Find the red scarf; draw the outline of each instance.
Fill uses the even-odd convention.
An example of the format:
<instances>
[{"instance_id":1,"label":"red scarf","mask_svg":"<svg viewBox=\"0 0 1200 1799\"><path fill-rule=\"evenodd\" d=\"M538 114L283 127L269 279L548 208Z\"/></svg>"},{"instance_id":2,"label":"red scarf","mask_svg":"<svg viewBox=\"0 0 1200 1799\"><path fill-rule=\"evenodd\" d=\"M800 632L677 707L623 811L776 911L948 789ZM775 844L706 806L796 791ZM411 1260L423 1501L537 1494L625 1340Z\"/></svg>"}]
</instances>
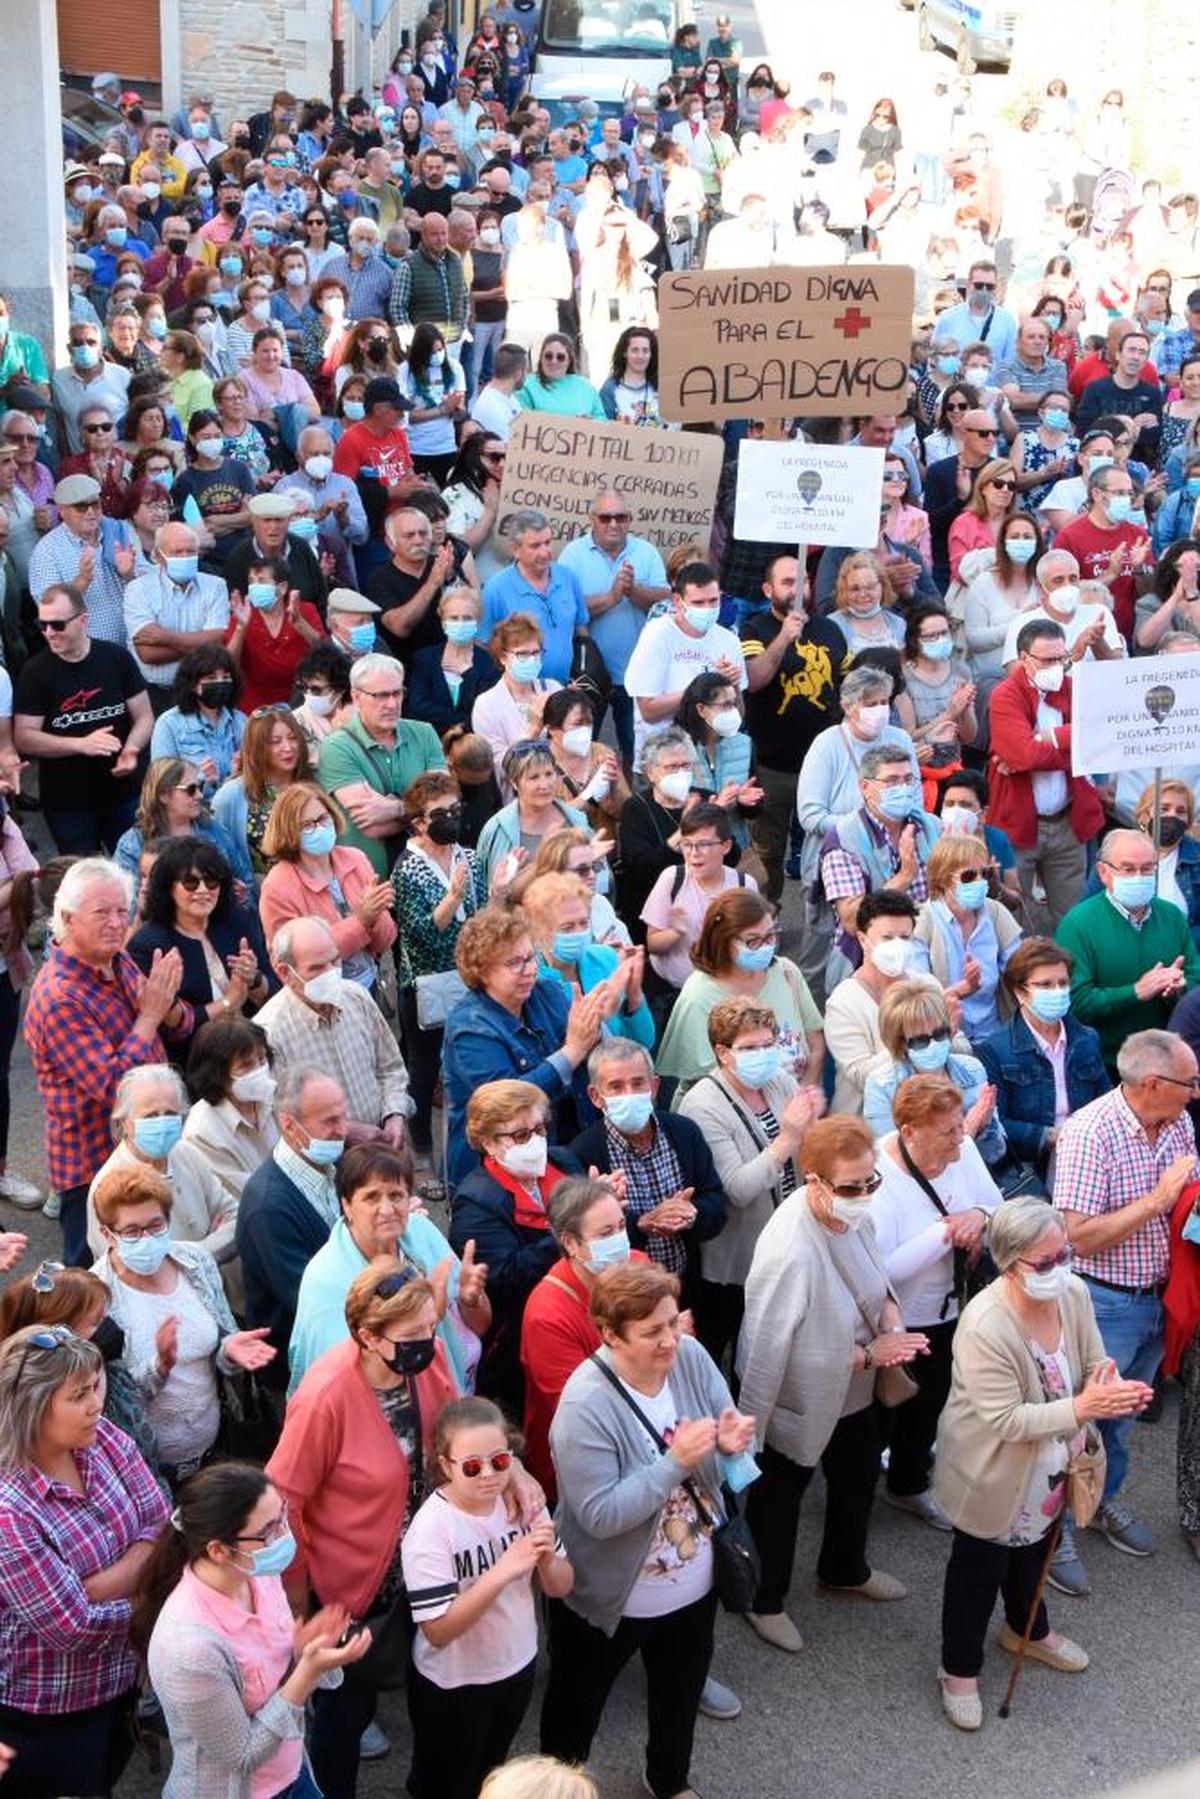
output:
<instances>
[{"instance_id":1,"label":"red scarf","mask_svg":"<svg viewBox=\"0 0 1200 1799\"><path fill-rule=\"evenodd\" d=\"M549 1163L538 1184L544 1201L539 1203L522 1183L520 1177L514 1176L492 1157L486 1156L483 1162L483 1169L512 1196L514 1204L514 1222L521 1229L548 1230L549 1226L544 1203L559 1182L566 1177Z\"/></svg>"},{"instance_id":2,"label":"red scarf","mask_svg":"<svg viewBox=\"0 0 1200 1799\"><path fill-rule=\"evenodd\" d=\"M1200 1181L1192 1181L1185 1186L1172 1212L1170 1226L1170 1270L1163 1296L1165 1316L1165 1346L1163 1372L1171 1376L1177 1372L1183 1355L1200 1325L1200 1246L1182 1238L1182 1230L1200 1195Z\"/></svg>"}]
</instances>

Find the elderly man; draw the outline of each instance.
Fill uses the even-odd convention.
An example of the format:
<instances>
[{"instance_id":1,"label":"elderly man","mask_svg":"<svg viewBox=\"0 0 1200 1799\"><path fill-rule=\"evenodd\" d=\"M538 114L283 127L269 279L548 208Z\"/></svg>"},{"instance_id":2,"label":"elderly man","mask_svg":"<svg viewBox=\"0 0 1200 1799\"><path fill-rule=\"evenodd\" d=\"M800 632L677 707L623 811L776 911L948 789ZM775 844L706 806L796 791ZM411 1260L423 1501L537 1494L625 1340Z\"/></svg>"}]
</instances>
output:
<instances>
[{"instance_id":1,"label":"elderly man","mask_svg":"<svg viewBox=\"0 0 1200 1799\"><path fill-rule=\"evenodd\" d=\"M29 564L29 587L35 602L52 585L69 583L82 593L88 616L88 629L91 637L123 647L126 641L124 614L125 589L135 576L151 571L129 524L102 515L100 485L91 475L75 474L60 480L53 493L62 521L44 536L31 553Z\"/></svg>"},{"instance_id":2,"label":"elderly man","mask_svg":"<svg viewBox=\"0 0 1200 1799\"><path fill-rule=\"evenodd\" d=\"M198 534L184 523L167 523L155 532L155 570L132 580L125 589L124 604L125 629L138 667L145 681L156 717L171 704L172 687L181 658L199 646L222 644L231 614L225 580L199 571Z\"/></svg>"},{"instance_id":3,"label":"elderly man","mask_svg":"<svg viewBox=\"0 0 1200 1799\"><path fill-rule=\"evenodd\" d=\"M1125 655L1125 645L1110 607L1097 602L1081 603L1078 562L1071 551L1057 548L1044 553L1036 567L1038 602L1034 608L1014 613L1006 634L1001 658L1009 673L1017 661L1016 641L1021 628L1035 620L1043 620L1059 626L1064 633L1072 664L1085 660L1119 659Z\"/></svg>"},{"instance_id":4,"label":"elderly man","mask_svg":"<svg viewBox=\"0 0 1200 1799\"><path fill-rule=\"evenodd\" d=\"M51 379L51 390L60 430L60 447L64 454L78 454L85 448L80 427L80 416L88 406L105 405L114 419L124 418L130 376L128 371L104 360L102 355L103 333L95 325L83 322L70 325L68 333L69 366L54 369Z\"/></svg>"},{"instance_id":5,"label":"elderly man","mask_svg":"<svg viewBox=\"0 0 1200 1799\"><path fill-rule=\"evenodd\" d=\"M251 566L266 560L283 559L287 564L289 590L294 590L324 617L328 589L326 579L314 548L299 536L290 533L289 524L299 509L293 494L272 492L257 495L250 500L248 509L253 522L250 530L237 536L224 562L225 581L231 593L245 594Z\"/></svg>"},{"instance_id":6,"label":"elderly man","mask_svg":"<svg viewBox=\"0 0 1200 1799\"><path fill-rule=\"evenodd\" d=\"M538 621L545 637L541 675L565 684L569 681L575 635L588 634L589 616L575 573L552 560L553 532L548 518L534 510L521 510L512 517L508 533L513 555L512 564L491 577L484 586L481 638L485 642L500 621L518 612L531 613Z\"/></svg>"},{"instance_id":7,"label":"elderly man","mask_svg":"<svg viewBox=\"0 0 1200 1799\"><path fill-rule=\"evenodd\" d=\"M327 620L331 645L350 662L382 648L377 629L380 608L372 601L351 588L337 587L330 591Z\"/></svg>"},{"instance_id":8,"label":"elderly man","mask_svg":"<svg viewBox=\"0 0 1200 1799\"><path fill-rule=\"evenodd\" d=\"M33 982L24 1027L44 1114L47 1169L51 1185L60 1197L64 1258L72 1266L87 1266L92 1262L86 1239L86 1198L91 1179L112 1153L110 1119L118 1083L130 1067L166 1059L161 1037L188 1039L194 1030L193 1010L177 997L183 970L178 950L156 952L150 972L144 976L122 948L128 930L129 894L126 879L113 862L87 857L68 868L55 899L52 949Z\"/></svg>"},{"instance_id":9,"label":"elderly man","mask_svg":"<svg viewBox=\"0 0 1200 1799\"><path fill-rule=\"evenodd\" d=\"M342 1084L320 1067L301 1061L286 1066L280 1074L274 1100L279 1136L273 1152L246 1181L239 1204L235 1240L245 1288L247 1324L270 1331L268 1340L279 1353L263 1375L268 1386L282 1394L287 1384L287 1350L294 1322L301 1278L310 1260L324 1244L340 1213L333 1172L344 1150L348 1135L347 1100Z\"/></svg>"},{"instance_id":10,"label":"elderly man","mask_svg":"<svg viewBox=\"0 0 1200 1799\"><path fill-rule=\"evenodd\" d=\"M469 308L469 293L459 256L449 248L448 217L451 207L448 203L443 212L427 211L421 219L420 242L395 269L386 314L399 329L407 330L421 322L434 323L452 355L466 327Z\"/></svg>"},{"instance_id":11,"label":"elderly man","mask_svg":"<svg viewBox=\"0 0 1200 1799\"><path fill-rule=\"evenodd\" d=\"M438 108L438 118L450 125L456 146L465 154L469 154L476 142L480 125L490 121L491 116L477 98L476 82L471 75L463 71L455 79L452 97Z\"/></svg>"},{"instance_id":12,"label":"elderly man","mask_svg":"<svg viewBox=\"0 0 1200 1799\"><path fill-rule=\"evenodd\" d=\"M355 574L351 546L367 542L368 527L362 500L354 481L345 475L333 472L334 440L323 424L305 426L297 440L298 468L277 482L274 492L304 495L319 526L319 548L334 557L334 579L353 585Z\"/></svg>"},{"instance_id":13,"label":"elderly man","mask_svg":"<svg viewBox=\"0 0 1200 1799\"><path fill-rule=\"evenodd\" d=\"M1015 351L1010 359L996 365L993 383L999 388L1022 429L1033 429L1036 425L1040 400L1050 391L1067 393L1067 369L1063 362L1049 354L1051 338L1049 330L1042 318L1029 315L1022 318L1019 326Z\"/></svg>"},{"instance_id":14,"label":"elderly man","mask_svg":"<svg viewBox=\"0 0 1200 1799\"><path fill-rule=\"evenodd\" d=\"M215 160L223 155L229 146L217 135L211 106L206 101L197 99L188 107L186 117L186 134L181 132L175 151L175 158L187 173L206 168Z\"/></svg>"},{"instance_id":15,"label":"elderly man","mask_svg":"<svg viewBox=\"0 0 1200 1799\"><path fill-rule=\"evenodd\" d=\"M407 670L419 648L443 641L435 605L446 584L454 584L454 550L448 538L435 553L432 548L432 525L427 515L413 507L402 507L389 515L383 532L392 556L389 562L375 568L367 580L368 594L380 610L379 627L389 651L399 657Z\"/></svg>"},{"instance_id":16,"label":"elderly man","mask_svg":"<svg viewBox=\"0 0 1200 1799\"><path fill-rule=\"evenodd\" d=\"M746 668L740 642L734 633L719 624L720 590L716 573L707 562L685 562L673 577L670 613L651 620L642 631L627 664L625 686L635 703L635 753L639 762L647 736L669 727L685 689L695 675L710 670L724 675L739 691L746 687Z\"/></svg>"},{"instance_id":17,"label":"elderly man","mask_svg":"<svg viewBox=\"0 0 1200 1799\"><path fill-rule=\"evenodd\" d=\"M938 590L944 593L950 586L948 535L950 526L971 497L980 469L995 457L998 432L995 418L987 409L977 406L963 416L961 449L956 455L932 462L927 469L924 493L926 510L929 516L932 548L932 574Z\"/></svg>"},{"instance_id":18,"label":"elderly man","mask_svg":"<svg viewBox=\"0 0 1200 1799\"><path fill-rule=\"evenodd\" d=\"M1200 982L1200 955L1183 912L1173 902L1156 896L1158 860L1150 838L1135 830L1110 830L1102 842L1096 867L1103 891L1080 901L1062 919L1055 936L1075 957L1072 975L1072 1008L1077 1019L1096 1028L1109 1069L1116 1067L1121 1046L1130 1033L1165 1026L1180 995Z\"/></svg>"},{"instance_id":19,"label":"elderly man","mask_svg":"<svg viewBox=\"0 0 1200 1799\"><path fill-rule=\"evenodd\" d=\"M1181 1037L1162 1029L1139 1030L1123 1042L1116 1062L1120 1085L1073 1114L1063 1125L1056 1151L1053 1203L1063 1215L1075 1259L1074 1270L1087 1283L1101 1337L1121 1377L1152 1383L1162 1358L1164 1320L1161 1296L1169 1267L1170 1214L1184 1186L1197 1176L1196 1137L1187 1107L1200 1091L1197 1057ZM1153 1553L1151 1534L1118 1499L1128 1468L1130 1419L1109 1422L1099 1421L1107 1453L1104 1499L1093 1525L1116 1548L1136 1557ZM1069 1532L1050 1571L1052 1584L1070 1594L1086 1593L1090 1588Z\"/></svg>"},{"instance_id":20,"label":"elderly man","mask_svg":"<svg viewBox=\"0 0 1200 1799\"><path fill-rule=\"evenodd\" d=\"M1122 636L1128 640L1133 631L1137 596L1150 589L1153 581L1153 552L1145 526L1128 522L1133 506L1133 481L1127 469L1116 464L1093 465L1088 478L1088 511L1058 531L1054 548L1074 554L1084 579L1100 581L1109 591L1112 610Z\"/></svg>"},{"instance_id":21,"label":"elderly man","mask_svg":"<svg viewBox=\"0 0 1200 1799\"><path fill-rule=\"evenodd\" d=\"M316 918L298 918L281 925L271 942L271 957L283 987L261 1009L256 1018L268 1037L275 1059L283 1065L305 1063L338 1079L345 1093L347 1110L346 1141L352 1143L382 1140L399 1149L407 1142L407 1118L412 1110L407 1071L394 1038L373 998L360 984L342 978L340 952L328 925Z\"/></svg>"},{"instance_id":22,"label":"elderly man","mask_svg":"<svg viewBox=\"0 0 1200 1799\"><path fill-rule=\"evenodd\" d=\"M627 762L633 761L633 704L623 685L626 668L651 606L669 598L670 588L661 554L651 542L630 532L631 515L628 500L614 488L599 492L590 506L590 532L564 546L556 567L575 576L591 622L591 634L614 684L611 700L619 748Z\"/></svg>"},{"instance_id":23,"label":"elderly man","mask_svg":"<svg viewBox=\"0 0 1200 1799\"><path fill-rule=\"evenodd\" d=\"M344 726L330 733L322 743L319 759L319 783L339 801L352 821L342 840L365 851L380 879L386 878L398 848L405 790L419 774L445 767L445 759L436 733L428 723L401 719L405 674L401 663L386 655L367 654L356 660L349 675L356 715Z\"/></svg>"},{"instance_id":24,"label":"elderly man","mask_svg":"<svg viewBox=\"0 0 1200 1799\"><path fill-rule=\"evenodd\" d=\"M348 228L346 253L331 260L322 270L322 279L340 279L348 294L347 316L356 319L387 316L394 274L381 255L380 226L370 217L355 218Z\"/></svg>"}]
</instances>

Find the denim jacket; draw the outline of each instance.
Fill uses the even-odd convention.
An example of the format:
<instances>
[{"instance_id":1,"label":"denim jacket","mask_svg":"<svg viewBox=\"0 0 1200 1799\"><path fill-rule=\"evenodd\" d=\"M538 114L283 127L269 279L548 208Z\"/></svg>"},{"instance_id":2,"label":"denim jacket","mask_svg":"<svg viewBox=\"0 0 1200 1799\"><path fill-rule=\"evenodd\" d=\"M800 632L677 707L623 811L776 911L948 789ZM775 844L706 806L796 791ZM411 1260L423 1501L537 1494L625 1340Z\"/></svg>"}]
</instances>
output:
<instances>
[{"instance_id":1,"label":"denim jacket","mask_svg":"<svg viewBox=\"0 0 1200 1799\"><path fill-rule=\"evenodd\" d=\"M1055 1109L1054 1074L1049 1060L1035 1045L1032 1031L1019 1012L1001 1030L974 1047L997 1091L996 1112L1002 1123L1012 1149L1019 1156L1038 1163L1044 1155L1046 1133L1053 1128ZM1067 1044L1065 1075L1069 1109L1072 1114L1111 1088L1096 1030L1066 1015Z\"/></svg>"}]
</instances>

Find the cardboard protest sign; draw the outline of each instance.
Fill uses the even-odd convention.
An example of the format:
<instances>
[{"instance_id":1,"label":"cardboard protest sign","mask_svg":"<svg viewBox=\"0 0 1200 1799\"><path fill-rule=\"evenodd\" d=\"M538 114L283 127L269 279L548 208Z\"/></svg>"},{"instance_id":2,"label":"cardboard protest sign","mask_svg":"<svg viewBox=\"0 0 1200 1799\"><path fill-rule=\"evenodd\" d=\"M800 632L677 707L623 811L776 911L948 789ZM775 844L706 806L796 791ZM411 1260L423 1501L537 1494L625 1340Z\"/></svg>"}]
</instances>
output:
<instances>
[{"instance_id":1,"label":"cardboard protest sign","mask_svg":"<svg viewBox=\"0 0 1200 1799\"><path fill-rule=\"evenodd\" d=\"M1195 762L1200 733L1200 657L1160 655L1117 660L1083 660L1072 670L1072 766L1074 774L1099 774L1160 766L1166 771Z\"/></svg>"},{"instance_id":2,"label":"cardboard protest sign","mask_svg":"<svg viewBox=\"0 0 1200 1799\"><path fill-rule=\"evenodd\" d=\"M659 278L659 402L664 418L681 422L804 416L848 416L876 411L901 412L908 384L915 277L908 267L852 266L795 269L776 267L754 270L669 273Z\"/></svg>"},{"instance_id":3,"label":"cardboard protest sign","mask_svg":"<svg viewBox=\"0 0 1200 1799\"><path fill-rule=\"evenodd\" d=\"M878 541L884 452L878 448L819 446L799 443L745 440L739 449L734 534L737 539L784 544L830 544L854 548L873 548Z\"/></svg>"},{"instance_id":4,"label":"cardboard protest sign","mask_svg":"<svg viewBox=\"0 0 1200 1799\"><path fill-rule=\"evenodd\" d=\"M517 509L532 508L544 512L550 519L559 545L589 530L589 509L598 492L607 486L617 490L629 501L632 533L652 541L665 556L676 545L696 539L708 545L724 447L719 437L523 412L513 423L509 437L499 513L500 522Z\"/></svg>"}]
</instances>

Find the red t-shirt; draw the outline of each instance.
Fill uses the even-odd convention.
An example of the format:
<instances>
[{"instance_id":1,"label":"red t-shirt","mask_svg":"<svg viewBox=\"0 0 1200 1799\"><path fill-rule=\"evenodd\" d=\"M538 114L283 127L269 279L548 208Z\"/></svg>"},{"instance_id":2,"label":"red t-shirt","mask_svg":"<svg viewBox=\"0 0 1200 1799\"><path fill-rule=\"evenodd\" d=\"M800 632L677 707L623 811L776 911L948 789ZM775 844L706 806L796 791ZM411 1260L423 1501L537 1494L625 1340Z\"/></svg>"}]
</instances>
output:
<instances>
[{"instance_id":1,"label":"red t-shirt","mask_svg":"<svg viewBox=\"0 0 1200 1799\"><path fill-rule=\"evenodd\" d=\"M1079 562L1082 580L1099 579L1115 549L1148 543L1148 534L1142 527L1127 523L1112 527L1098 528L1087 515L1071 521L1055 538L1054 548L1071 552ZM1133 629L1137 593L1134 571L1125 560L1130 572L1122 572L1109 587L1111 607L1119 629L1128 641ZM1154 565L1149 556L1142 567L1149 569Z\"/></svg>"},{"instance_id":2,"label":"red t-shirt","mask_svg":"<svg viewBox=\"0 0 1200 1799\"><path fill-rule=\"evenodd\" d=\"M1112 372L1103 353L1094 352L1076 361L1069 375L1068 385L1071 396L1078 401L1084 389L1091 381L1109 376ZM1159 385L1159 373L1148 359L1138 377L1154 385Z\"/></svg>"},{"instance_id":3,"label":"red t-shirt","mask_svg":"<svg viewBox=\"0 0 1200 1799\"><path fill-rule=\"evenodd\" d=\"M403 429L397 428L380 437L370 430L365 423L353 423L345 429L335 448L333 462L334 471L353 480L365 469L373 469L385 489L394 486L412 471L412 458L407 435Z\"/></svg>"},{"instance_id":4,"label":"red t-shirt","mask_svg":"<svg viewBox=\"0 0 1200 1799\"><path fill-rule=\"evenodd\" d=\"M290 702L296 669L309 652L309 643L286 619L277 635L272 635L259 611L254 610L244 636L240 665L242 684L240 708L247 716L261 706ZM299 612L311 629L324 634L319 614L311 603L301 601ZM227 642L233 635L237 624L232 619L227 634Z\"/></svg>"}]
</instances>

